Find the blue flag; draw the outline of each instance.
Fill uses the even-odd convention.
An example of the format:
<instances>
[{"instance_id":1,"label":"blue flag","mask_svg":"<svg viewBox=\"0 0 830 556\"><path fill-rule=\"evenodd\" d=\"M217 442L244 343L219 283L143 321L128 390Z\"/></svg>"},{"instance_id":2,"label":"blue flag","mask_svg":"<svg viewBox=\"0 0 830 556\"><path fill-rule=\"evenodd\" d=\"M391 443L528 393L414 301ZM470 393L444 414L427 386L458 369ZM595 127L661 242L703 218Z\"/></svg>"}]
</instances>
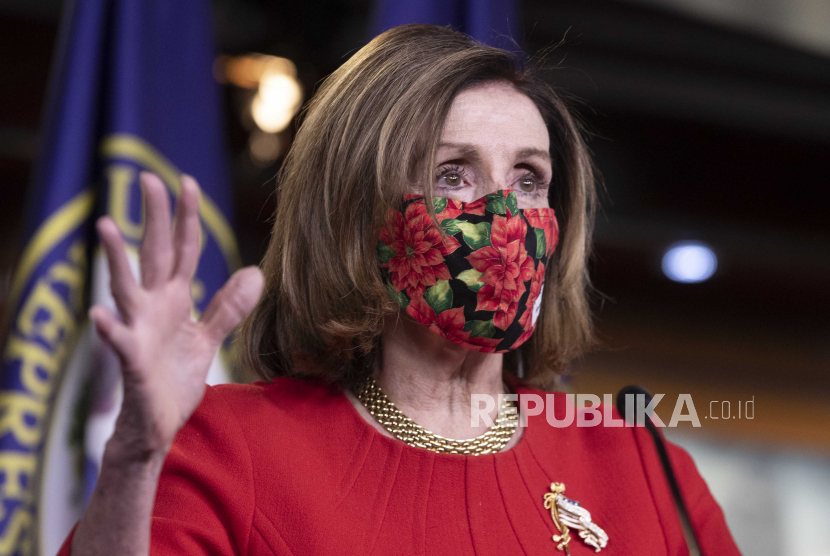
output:
<instances>
[{"instance_id":1,"label":"blue flag","mask_svg":"<svg viewBox=\"0 0 830 556\"><path fill-rule=\"evenodd\" d=\"M450 26L454 29L465 33L477 40L493 46L514 50L517 45L512 41L520 42L521 32L519 18L519 10L516 0L376 0L372 26L373 36L399 25L417 23Z\"/></svg>"},{"instance_id":2,"label":"blue flag","mask_svg":"<svg viewBox=\"0 0 830 556\"><path fill-rule=\"evenodd\" d=\"M3 506L0 512L0 554L54 554L84 508L96 478L104 443L111 432L120 403L120 374L115 356L94 335L85 316L91 303L112 304L105 261L94 234L93 220L105 212L114 218L129 246L129 255L138 273L137 251L143 232L143 212L137 174L146 169L161 176L175 204L182 171L195 176L204 190L200 208L202 257L192 288L196 313L200 313L240 262L229 216L232 210L218 87L211 74L214 56L208 0L76 0L66 5L51 82L40 158L31 190L26 233L27 243L12 283L0 385L0 470ZM209 383L228 379L219 359L210 370Z\"/></svg>"}]
</instances>

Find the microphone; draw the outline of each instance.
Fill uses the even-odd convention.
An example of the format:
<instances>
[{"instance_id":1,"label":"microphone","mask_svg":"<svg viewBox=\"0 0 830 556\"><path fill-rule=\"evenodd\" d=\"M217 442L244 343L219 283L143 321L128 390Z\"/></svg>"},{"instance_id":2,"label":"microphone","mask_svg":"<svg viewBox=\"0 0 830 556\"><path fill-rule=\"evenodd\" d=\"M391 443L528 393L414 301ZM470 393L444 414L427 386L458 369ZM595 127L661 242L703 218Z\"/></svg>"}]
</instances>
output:
<instances>
[{"instance_id":1,"label":"microphone","mask_svg":"<svg viewBox=\"0 0 830 556\"><path fill-rule=\"evenodd\" d=\"M658 453L666 477L670 486L676 508L680 517L687 547L691 556L703 556L696 536L691 524L688 511L679 489L676 477L673 470L663 438L652 421L650 416L641 410L640 414L644 420L643 424L651 435ZM633 385L622 388L617 396L616 403L618 411L622 417L636 426L637 422L637 414L635 408L644 408L652 401L652 395L648 390L640 386ZM635 403L639 395L643 396L643 404Z\"/></svg>"}]
</instances>

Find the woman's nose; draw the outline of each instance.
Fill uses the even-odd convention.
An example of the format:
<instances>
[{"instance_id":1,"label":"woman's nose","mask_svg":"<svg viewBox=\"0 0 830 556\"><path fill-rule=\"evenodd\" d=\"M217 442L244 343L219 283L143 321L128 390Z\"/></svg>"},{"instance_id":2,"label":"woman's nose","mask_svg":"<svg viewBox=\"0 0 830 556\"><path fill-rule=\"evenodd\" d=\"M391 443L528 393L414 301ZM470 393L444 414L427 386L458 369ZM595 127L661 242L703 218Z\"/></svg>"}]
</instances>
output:
<instances>
[{"instance_id":1,"label":"woman's nose","mask_svg":"<svg viewBox=\"0 0 830 556\"><path fill-rule=\"evenodd\" d=\"M477 199L498 191L501 190L509 189L506 184L506 180L487 179L480 182L482 183L477 184L474 197Z\"/></svg>"}]
</instances>

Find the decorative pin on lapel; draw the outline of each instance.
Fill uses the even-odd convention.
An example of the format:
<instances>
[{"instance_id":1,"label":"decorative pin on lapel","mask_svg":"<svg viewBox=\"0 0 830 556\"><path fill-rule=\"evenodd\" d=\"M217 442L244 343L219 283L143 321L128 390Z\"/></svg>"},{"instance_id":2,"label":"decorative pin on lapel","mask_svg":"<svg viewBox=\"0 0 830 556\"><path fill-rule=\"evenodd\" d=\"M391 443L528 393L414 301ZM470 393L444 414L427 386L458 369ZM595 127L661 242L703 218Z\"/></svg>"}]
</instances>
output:
<instances>
[{"instance_id":1,"label":"decorative pin on lapel","mask_svg":"<svg viewBox=\"0 0 830 556\"><path fill-rule=\"evenodd\" d=\"M550 510L552 519L559 533L558 535L553 535L553 541L557 543L557 549L569 556L570 528L579 531L578 535L588 545L594 548L597 553L608 544L608 535L598 526L592 522L590 512L580 506L579 502L567 498L562 494L565 490L565 484L556 482L550 485L550 492L544 494L544 508Z\"/></svg>"}]
</instances>

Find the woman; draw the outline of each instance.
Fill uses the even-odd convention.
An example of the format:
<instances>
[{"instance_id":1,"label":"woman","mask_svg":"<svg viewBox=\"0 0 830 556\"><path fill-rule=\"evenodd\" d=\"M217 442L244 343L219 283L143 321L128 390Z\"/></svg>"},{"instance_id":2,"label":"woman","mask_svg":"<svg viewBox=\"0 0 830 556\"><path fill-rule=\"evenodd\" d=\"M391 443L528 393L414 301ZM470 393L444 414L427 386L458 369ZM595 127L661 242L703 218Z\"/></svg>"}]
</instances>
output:
<instances>
[{"instance_id":1,"label":"woman","mask_svg":"<svg viewBox=\"0 0 830 556\"><path fill-rule=\"evenodd\" d=\"M191 321L188 283L198 259L198 185L184 176L172 234L163 184L151 175L141 177L147 206L141 285L132 280L118 230L108 218L97 225L111 266L112 288L122 320L98 306L90 312L99 332L121 357L125 384L124 402L90 506L64 545L61 554L197 554L540 554L544 553L681 554L687 549L651 440L639 428L551 428L539 414L522 427L509 417L511 403L493 403L487 418L473 423L470 395L541 394L566 364L592 344L585 271L594 199L591 165L578 128L558 94L520 67L513 54L476 43L444 27L414 25L395 28L376 38L327 79L311 102L279 177L277 217L262 273L256 268L241 269L219 293L198 323ZM721 513L686 453L671 447L695 530L708 553L737 554ZM245 362L263 379L250 385L203 386L208 366L221 340L248 312L243 328ZM554 414L565 415L564 395L556 395Z\"/></svg>"}]
</instances>

